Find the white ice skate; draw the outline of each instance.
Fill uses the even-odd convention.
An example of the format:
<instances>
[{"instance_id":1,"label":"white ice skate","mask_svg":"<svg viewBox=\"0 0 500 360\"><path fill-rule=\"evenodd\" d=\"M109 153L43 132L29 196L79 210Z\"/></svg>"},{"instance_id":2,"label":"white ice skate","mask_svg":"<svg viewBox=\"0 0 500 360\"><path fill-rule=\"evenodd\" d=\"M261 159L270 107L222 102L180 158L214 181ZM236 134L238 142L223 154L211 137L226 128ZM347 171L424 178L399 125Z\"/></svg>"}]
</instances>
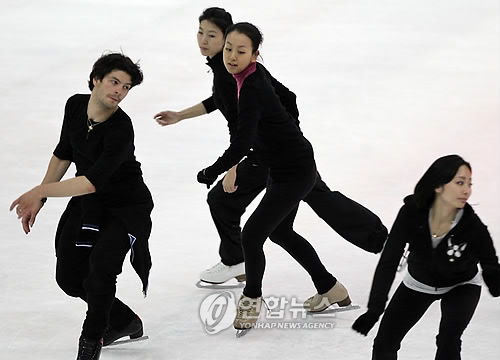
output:
<instances>
[{"instance_id":1,"label":"white ice skate","mask_svg":"<svg viewBox=\"0 0 500 360\"><path fill-rule=\"evenodd\" d=\"M231 266L226 265L220 262L210 268L200 273L200 281L197 282L196 286L200 288L219 289L239 288L244 286L243 282L246 280L244 262ZM234 278L238 282L231 284L232 283L225 284Z\"/></svg>"}]
</instances>

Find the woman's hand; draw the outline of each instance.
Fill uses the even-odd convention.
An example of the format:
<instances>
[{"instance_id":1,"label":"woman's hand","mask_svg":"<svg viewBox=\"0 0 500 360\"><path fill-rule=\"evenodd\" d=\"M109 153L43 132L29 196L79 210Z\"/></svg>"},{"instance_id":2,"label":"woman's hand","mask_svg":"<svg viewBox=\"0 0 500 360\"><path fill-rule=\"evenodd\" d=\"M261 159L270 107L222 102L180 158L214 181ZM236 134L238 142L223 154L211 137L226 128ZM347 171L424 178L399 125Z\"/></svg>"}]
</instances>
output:
<instances>
[{"instance_id":1,"label":"woman's hand","mask_svg":"<svg viewBox=\"0 0 500 360\"><path fill-rule=\"evenodd\" d=\"M356 319L352 326L352 329L360 333L361 334L366 336L368 333L378 321L380 315L375 313L368 310L368 311L363 314Z\"/></svg>"},{"instance_id":2,"label":"woman's hand","mask_svg":"<svg viewBox=\"0 0 500 360\"><path fill-rule=\"evenodd\" d=\"M227 172L222 182L222 184L223 188L226 193L233 193L237 190L238 186L236 184L235 186L237 174L236 169L237 169L237 165L235 165Z\"/></svg>"},{"instance_id":3,"label":"woman's hand","mask_svg":"<svg viewBox=\"0 0 500 360\"><path fill-rule=\"evenodd\" d=\"M22 226L25 233L28 234L33 226L37 215L44 203L38 186L22 195L13 202L10 207L11 212L15 207L18 219L21 219Z\"/></svg>"},{"instance_id":4,"label":"woman's hand","mask_svg":"<svg viewBox=\"0 0 500 360\"><path fill-rule=\"evenodd\" d=\"M154 116L155 121L156 120L158 124L162 126L171 125L175 124L182 120L180 115L178 112L172 111L167 111L169 110L161 112L160 112L155 115Z\"/></svg>"}]
</instances>

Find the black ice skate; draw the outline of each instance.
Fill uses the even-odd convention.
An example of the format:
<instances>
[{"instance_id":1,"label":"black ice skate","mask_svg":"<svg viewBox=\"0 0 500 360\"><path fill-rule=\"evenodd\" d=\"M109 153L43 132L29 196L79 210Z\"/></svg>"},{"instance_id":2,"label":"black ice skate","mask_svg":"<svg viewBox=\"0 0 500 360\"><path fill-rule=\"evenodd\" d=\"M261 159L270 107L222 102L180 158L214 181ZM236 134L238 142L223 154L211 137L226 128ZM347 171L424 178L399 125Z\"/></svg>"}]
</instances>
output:
<instances>
[{"instance_id":1,"label":"black ice skate","mask_svg":"<svg viewBox=\"0 0 500 360\"><path fill-rule=\"evenodd\" d=\"M134 341L144 340L148 338L147 336L143 336L143 325L141 320L137 315L128 325L120 329L116 329L109 327L104 336L103 342L103 346L116 345L120 343ZM131 340L119 341L121 342L115 341L121 338L128 336Z\"/></svg>"},{"instance_id":2,"label":"black ice skate","mask_svg":"<svg viewBox=\"0 0 500 360\"><path fill-rule=\"evenodd\" d=\"M77 358L77 360L99 360L101 351L103 344L103 339L93 340L87 338L82 335L79 340L79 348Z\"/></svg>"}]
</instances>

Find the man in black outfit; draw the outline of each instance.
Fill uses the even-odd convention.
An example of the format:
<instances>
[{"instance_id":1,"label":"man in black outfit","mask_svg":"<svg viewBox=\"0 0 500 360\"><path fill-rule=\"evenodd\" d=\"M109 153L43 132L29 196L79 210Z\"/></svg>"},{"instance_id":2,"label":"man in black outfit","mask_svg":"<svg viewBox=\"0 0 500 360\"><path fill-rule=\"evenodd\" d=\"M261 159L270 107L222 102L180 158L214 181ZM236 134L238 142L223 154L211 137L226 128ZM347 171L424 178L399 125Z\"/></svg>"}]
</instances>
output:
<instances>
[{"instance_id":1,"label":"man in black outfit","mask_svg":"<svg viewBox=\"0 0 500 360\"><path fill-rule=\"evenodd\" d=\"M56 234L56 280L61 289L70 296L80 298L87 303L88 308L79 343L78 360L99 359L102 346L110 343L123 336L140 337L143 333L142 321L129 307L115 297L117 276L121 273L126 254L131 250L131 262L143 285L142 291L146 294L151 261L148 244L151 228L152 197L143 180L141 168L134 154L134 133L131 119L118 105L126 96L131 88L141 83L143 76L139 66L121 53L110 53L99 58L94 65L89 80L90 95L77 94L69 98L66 104L61 134L42 183L12 202L11 210L15 208L26 233L30 231L36 217L47 197L72 197L60 219ZM71 163L76 165L76 177L61 181Z\"/></svg>"}]
</instances>

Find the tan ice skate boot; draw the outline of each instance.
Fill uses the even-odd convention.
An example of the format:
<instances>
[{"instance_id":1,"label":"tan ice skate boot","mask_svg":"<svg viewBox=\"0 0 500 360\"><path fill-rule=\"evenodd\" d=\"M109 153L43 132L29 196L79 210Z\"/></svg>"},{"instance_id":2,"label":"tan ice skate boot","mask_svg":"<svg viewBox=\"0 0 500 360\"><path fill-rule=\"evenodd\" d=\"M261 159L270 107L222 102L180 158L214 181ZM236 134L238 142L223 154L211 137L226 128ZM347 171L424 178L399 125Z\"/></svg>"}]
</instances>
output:
<instances>
[{"instance_id":1,"label":"tan ice skate boot","mask_svg":"<svg viewBox=\"0 0 500 360\"><path fill-rule=\"evenodd\" d=\"M233 324L235 329L241 330L244 329L250 329L257 321L259 317L263 301L262 297L254 298L250 298L242 294L239 299L238 304L236 316Z\"/></svg>"},{"instance_id":2,"label":"tan ice skate boot","mask_svg":"<svg viewBox=\"0 0 500 360\"><path fill-rule=\"evenodd\" d=\"M350 305L351 301L348 293L345 287L338 281L326 294L317 294L311 297L305 301L303 305L306 311L311 312L320 312L326 309L330 306L334 304L338 304L338 306L342 307Z\"/></svg>"}]
</instances>

